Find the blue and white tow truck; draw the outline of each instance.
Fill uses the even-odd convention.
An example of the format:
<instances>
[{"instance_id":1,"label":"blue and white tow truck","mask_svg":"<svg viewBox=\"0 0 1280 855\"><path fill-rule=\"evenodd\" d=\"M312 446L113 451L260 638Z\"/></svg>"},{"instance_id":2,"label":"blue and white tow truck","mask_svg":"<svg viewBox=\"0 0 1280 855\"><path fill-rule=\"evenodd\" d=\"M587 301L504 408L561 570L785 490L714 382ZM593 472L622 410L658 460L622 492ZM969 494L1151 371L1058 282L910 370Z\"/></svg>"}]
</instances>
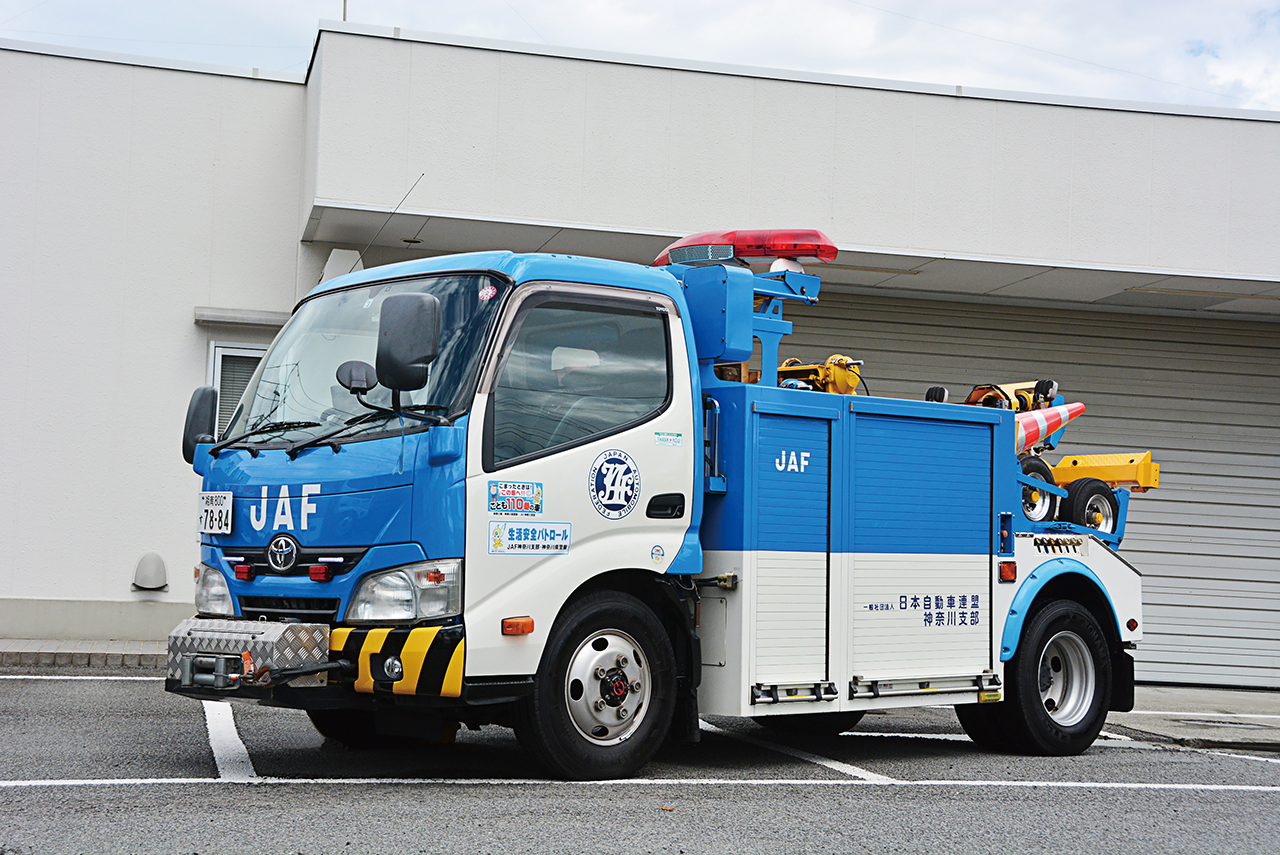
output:
<instances>
[{"instance_id":1,"label":"blue and white tow truck","mask_svg":"<svg viewBox=\"0 0 1280 855\"><path fill-rule=\"evenodd\" d=\"M1062 402L1052 382L976 389L970 404L949 404L936 388L920 401L858 395L859 363L842 356L818 365L779 364L786 301L816 302L821 282L800 264L833 260L836 248L818 231L713 232L676 241L652 266L559 255L488 252L429 258L357 272L326 281L300 302L254 373L225 432L214 438L215 391L205 386L193 394L183 440L184 455L202 477L196 611L170 635L166 690L187 696L304 709L323 735L355 746L398 737L449 740L461 725L502 724L554 775L589 779L631 775L667 737L697 741L699 715L748 716L769 728L840 733L872 709L952 703L966 732L982 747L1052 755L1077 754L1092 745L1109 712L1133 704L1133 647L1142 634L1140 574L1117 554L1130 491L1153 487L1149 454L1135 465L1085 458L1052 469L1036 454L1053 446L1048 436L1018 456L1017 418ZM757 341L762 353L758 379L749 364Z\"/></svg>"}]
</instances>

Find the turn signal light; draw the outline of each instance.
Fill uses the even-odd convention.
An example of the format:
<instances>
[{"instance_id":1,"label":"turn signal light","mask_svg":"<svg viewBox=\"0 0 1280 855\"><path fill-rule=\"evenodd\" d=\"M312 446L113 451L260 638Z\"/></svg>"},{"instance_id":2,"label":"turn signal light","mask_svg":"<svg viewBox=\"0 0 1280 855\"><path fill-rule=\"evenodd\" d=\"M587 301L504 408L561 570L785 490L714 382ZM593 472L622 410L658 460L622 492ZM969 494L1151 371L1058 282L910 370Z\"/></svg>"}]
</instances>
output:
<instances>
[{"instance_id":1,"label":"turn signal light","mask_svg":"<svg viewBox=\"0 0 1280 855\"><path fill-rule=\"evenodd\" d=\"M238 564L234 566L234 572L237 579L243 581L251 581L255 578L255 573L251 564Z\"/></svg>"},{"instance_id":2,"label":"turn signal light","mask_svg":"<svg viewBox=\"0 0 1280 855\"><path fill-rule=\"evenodd\" d=\"M1003 583L1014 582L1017 580L1017 573L1016 562L1010 561L1002 561L999 565L999 581Z\"/></svg>"},{"instance_id":3,"label":"turn signal light","mask_svg":"<svg viewBox=\"0 0 1280 855\"><path fill-rule=\"evenodd\" d=\"M333 572L331 566L324 564L318 564L308 566L309 576L312 581L319 582L330 582L333 578Z\"/></svg>"},{"instance_id":4,"label":"turn signal light","mask_svg":"<svg viewBox=\"0 0 1280 855\"><path fill-rule=\"evenodd\" d=\"M532 617L528 616L508 618L502 620L502 635L522 635L531 634L534 629L534 621Z\"/></svg>"}]
</instances>

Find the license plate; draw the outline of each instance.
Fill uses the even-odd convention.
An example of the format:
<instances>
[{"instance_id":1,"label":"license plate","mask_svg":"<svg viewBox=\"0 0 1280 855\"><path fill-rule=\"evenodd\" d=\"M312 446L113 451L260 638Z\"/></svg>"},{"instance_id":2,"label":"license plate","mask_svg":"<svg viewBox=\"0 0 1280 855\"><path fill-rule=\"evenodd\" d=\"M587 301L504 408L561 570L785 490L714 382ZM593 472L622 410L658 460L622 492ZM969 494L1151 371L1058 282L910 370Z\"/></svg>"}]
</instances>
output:
<instances>
[{"instance_id":1,"label":"license plate","mask_svg":"<svg viewBox=\"0 0 1280 855\"><path fill-rule=\"evenodd\" d=\"M217 534L231 534L232 526L233 494L229 492L202 492L200 496L199 513L199 529L200 533Z\"/></svg>"}]
</instances>

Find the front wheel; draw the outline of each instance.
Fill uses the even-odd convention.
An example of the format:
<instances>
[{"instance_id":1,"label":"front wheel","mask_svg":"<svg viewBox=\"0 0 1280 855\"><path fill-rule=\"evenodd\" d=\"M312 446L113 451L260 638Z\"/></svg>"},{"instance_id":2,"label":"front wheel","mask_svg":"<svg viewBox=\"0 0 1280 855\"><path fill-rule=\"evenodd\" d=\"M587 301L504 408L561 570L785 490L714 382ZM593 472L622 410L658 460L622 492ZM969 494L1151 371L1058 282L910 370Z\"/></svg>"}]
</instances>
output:
<instances>
[{"instance_id":1,"label":"front wheel","mask_svg":"<svg viewBox=\"0 0 1280 855\"><path fill-rule=\"evenodd\" d=\"M518 739L542 764L564 779L597 780L630 776L646 762L661 744L669 728L674 709L676 676L674 650L660 621L643 602L627 594L596 591L571 604L556 621L535 679L534 692L516 708L515 727Z\"/></svg>"},{"instance_id":2,"label":"front wheel","mask_svg":"<svg viewBox=\"0 0 1280 855\"><path fill-rule=\"evenodd\" d=\"M1006 669L1008 683L1005 703L1014 705L1007 716L1014 743L1029 753L1056 756L1080 754L1092 744L1103 727L1110 704L1112 673L1110 651L1102 630L1090 612L1074 601L1056 599L1034 614L1023 632L1017 651Z\"/></svg>"},{"instance_id":3,"label":"front wheel","mask_svg":"<svg viewBox=\"0 0 1280 855\"><path fill-rule=\"evenodd\" d=\"M384 747L391 741L376 733L374 711L365 709L317 709L306 712L316 730L325 738L334 740L350 748L371 748Z\"/></svg>"}]
</instances>

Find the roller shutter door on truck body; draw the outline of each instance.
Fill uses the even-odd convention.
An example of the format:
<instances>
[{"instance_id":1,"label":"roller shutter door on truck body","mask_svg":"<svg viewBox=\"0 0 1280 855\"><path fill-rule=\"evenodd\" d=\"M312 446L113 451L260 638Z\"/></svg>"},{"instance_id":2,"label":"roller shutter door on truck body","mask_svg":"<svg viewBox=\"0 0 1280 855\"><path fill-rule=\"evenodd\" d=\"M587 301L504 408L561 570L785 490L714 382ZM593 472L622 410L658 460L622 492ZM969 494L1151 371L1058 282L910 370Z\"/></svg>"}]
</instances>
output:
<instances>
[{"instance_id":1,"label":"roller shutter door on truck body","mask_svg":"<svg viewBox=\"0 0 1280 855\"><path fill-rule=\"evenodd\" d=\"M920 399L929 385L945 385L959 401L974 384L1053 378L1069 400L1085 401L1089 411L1070 426L1058 451L1047 456L1151 449L1162 468L1160 489L1133 497L1122 554L1143 573L1145 638L1136 652L1138 680L1280 688L1280 324L937 302L842 294L828 287L816 307L787 307L795 332L783 342L782 355L818 361L836 352L867 361L863 373L876 395ZM947 450L920 448L920 455L945 454Z\"/></svg>"}]
</instances>

